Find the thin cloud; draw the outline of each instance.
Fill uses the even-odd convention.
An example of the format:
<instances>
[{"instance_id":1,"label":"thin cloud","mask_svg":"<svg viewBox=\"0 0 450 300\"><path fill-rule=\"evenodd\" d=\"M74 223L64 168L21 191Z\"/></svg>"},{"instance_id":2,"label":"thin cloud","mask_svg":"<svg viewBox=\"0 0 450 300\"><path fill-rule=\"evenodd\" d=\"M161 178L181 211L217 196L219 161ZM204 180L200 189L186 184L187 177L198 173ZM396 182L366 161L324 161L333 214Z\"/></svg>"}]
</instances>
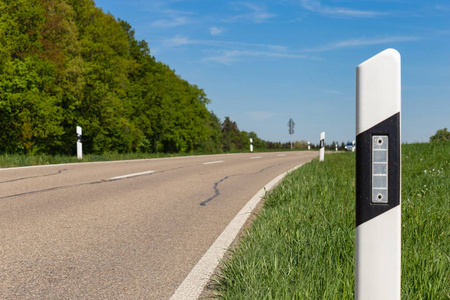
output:
<instances>
[{"instance_id":1,"label":"thin cloud","mask_svg":"<svg viewBox=\"0 0 450 300\"><path fill-rule=\"evenodd\" d=\"M381 38L375 39L352 39L338 42L330 44L315 48L303 50L303 52L324 52L338 49L356 47L372 45L386 44L389 43L408 42L421 40L421 37L407 36L394 36L392 37Z\"/></svg>"},{"instance_id":2,"label":"thin cloud","mask_svg":"<svg viewBox=\"0 0 450 300\"><path fill-rule=\"evenodd\" d=\"M164 48L177 47L189 45L201 45L210 53L214 53L201 60L201 62L213 62L228 65L234 62L239 61L246 57L274 58L283 59L291 58L296 59L309 59L308 56L295 53L289 50L289 48L285 46L268 44L255 44L229 41L207 40L201 40L189 39L188 37L178 35L170 39L163 40L161 44Z\"/></svg>"},{"instance_id":3,"label":"thin cloud","mask_svg":"<svg viewBox=\"0 0 450 300\"><path fill-rule=\"evenodd\" d=\"M308 57L304 55L293 54L289 53L271 52L267 51L247 50L221 50L218 55L208 57L202 60L202 62L214 62L222 64L229 65L234 62L241 61L243 58L248 57L273 58L277 58L284 59L288 58L301 59L307 59Z\"/></svg>"},{"instance_id":4,"label":"thin cloud","mask_svg":"<svg viewBox=\"0 0 450 300\"><path fill-rule=\"evenodd\" d=\"M166 47L177 47L190 44L191 44L195 43L187 37L186 37L178 35L170 39L168 39L163 41L163 45Z\"/></svg>"},{"instance_id":5,"label":"thin cloud","mask_svg":"<svg viewBox=\"0 0 450 300\"><path fill-rule=\"evenodd\" d=\"M171 28L185 25L186 24L191 23L191 20L187 17L194 14L193 12L189 11L176 10L164 7L161 7L161 5L156 5L158 6L154 8L154 12L156 12L163 17L151 23L151 27L164 28Z\"/></svg>"},{"instance_id":6,"label":"thin cloud","mask_svg":"<svg viewBox=\"0 0 450 300\"><path fill-rule=\"evenodd\" d=\"M188 19L186 17L182 16L178 16L171 18L167 19L163 19L155 21L151 23L151 27L166 28L171 28L180 26L184 25L188 23Z\"/></svg>"},{"instance_id":7,"label":"thin cloud","mask_svg":"<svg viewBox=\"0 0 450 300\"><path fill-rule=\"evenodd\" d=\"M225 29L216 27L211 27L209 31L210 31L210 34L214 36L219 35L225 31Z\"/></svg>"},{"instance_id":8,"label":"thin cloud","mask_svg":"<svg viewBox=\"0 0 450 300\"><path fill-rule=\"evenodd\" d=\"M321 1L317 0L301 0L300 2L301 6L307 10L318 13L323 15L334 16L348 17L369 18L384 15L386 14L376 11L362 10L358 10L350 9L339 7L334 7L330 6L322 5Z\"/></svg>"},{"instance_id":9,"label":"thin cloud","mask_svg":"<svg viewBox=\"0 0 450 300\"><path fill-rule=\"evenodd\" d=\"M215 62L220 64L229 65L234 62L238 61L239 60L235 57L238 55L236 51L223 51L220 55L207 57L207 58L202 59L201 62Z\"/></svg>"},{"instance_id":10,"label":"thin cloud","mask_svg":"<svg viewBox=\"0 0 450 300\"><path fill-rule=\"evenodd\" d=\"M289 48L285 46L269 44L261 44L249 43L230 41L208 40L200 40L190 39L189 37L178 35L170 39L166 39L161 41L164 46L169 47L173 47L190 44L193 45L200 45L219 48L224 48L241 50L252 49L266 49L271 51L280 52L285 52L289 50Z\"/></svg>"},{"instance_id":11,"label":"thin cloud","mask_svg":"<svg viewBox=\"0 0 450 300\"><path fill-rule=\"evenodd\" d=\"M172 9L165 9L160 12L162 13L172 15L192 15L195 13L191 11L174 10Z\"/></svg>"},{"instance_id":12,"label":"thin cloud","mask_svg":"<svg viewBox=\"0 0 450 300\"><path fill-rule=\"evenodd\" d=\"M258 6L252 3L246 2L236 2L231 4L239 8L240 10L242 6L250 12L234 16L223 21L235 21L244 19L245 20L249 20L256 23L262 23L269 19L273 18L277 15L267 12L264 7Z\"/></svg>"},{"instance_id":13,"label":"thin cloud","mask_svg":"<svg viewBox=\"0 0 450 300\"><path fill-rule=\"evenodd\" d=\"M437 3L434 7L436 10L443 11L447 12L450 11L450 6L446 6L438 4Z\"/></svg>"},{"instance_id":14,"label":"thin cloud","mask_svg":"<svg viewBox=\"0 0 450 300\"><path fill-rule=\"evenodd\" d=\"M340 91L334 90L324 90L327 92L328 92L332 94L339 95L342 93Z\"/></svg>"}]
</instances>

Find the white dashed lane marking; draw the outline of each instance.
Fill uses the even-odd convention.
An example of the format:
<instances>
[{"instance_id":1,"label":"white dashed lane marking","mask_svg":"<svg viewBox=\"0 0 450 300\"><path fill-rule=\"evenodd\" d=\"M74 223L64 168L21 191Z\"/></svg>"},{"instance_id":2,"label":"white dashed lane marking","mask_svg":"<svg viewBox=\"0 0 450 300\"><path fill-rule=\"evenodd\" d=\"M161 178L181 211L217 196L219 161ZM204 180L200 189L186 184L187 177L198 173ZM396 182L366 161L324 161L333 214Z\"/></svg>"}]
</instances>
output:
<instances>
[{"instance_id":1,"label":"white dashed lane marking","mask_svg":"<svg viewBox=\"0 0 450 300\"><path fill-rule=\"evenodd\" d=\"M110 178L110 180L115 180L127 178L132 177L154 173L154 171L146 171L144 172L143 172L131 174L124 175Z\"/></svg>"},{"instance_id":2,"label":"white dashed lane marking","mask_svg":"<svg viewBox=\"0 0 450 300\"><path fill-rule=\"evenodd\" d=\"M204 165L215 164L219 163L223 163L223 161L214 161L210 162L206 162L202 164Z\"/></svg>"}]
</instances>

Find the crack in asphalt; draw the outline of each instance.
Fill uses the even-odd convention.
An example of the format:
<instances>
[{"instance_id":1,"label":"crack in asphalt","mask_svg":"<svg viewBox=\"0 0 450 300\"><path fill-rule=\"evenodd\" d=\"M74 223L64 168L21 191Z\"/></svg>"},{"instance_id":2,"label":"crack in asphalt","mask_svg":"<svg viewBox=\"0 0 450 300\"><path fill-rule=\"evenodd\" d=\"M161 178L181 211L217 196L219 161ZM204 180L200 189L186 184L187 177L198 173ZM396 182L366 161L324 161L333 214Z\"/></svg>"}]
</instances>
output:
<instances>
[{"instance_id":1,"label":"crack in asphalt","mask_svg":"<svg viewBox=\"0 0 450 300\"><path fill-rule=\"evenodd\" d=\"M0 184L5 183L9 183L19 181L36 178L39 178L53 176L61 174L63 171L67 171L67 169L61 169L63 170L58 170L58 172L54 173L47 174L43 175L39 175L26 177L14 179L13 180L9 180L1 182L0 183Z\"/></svg>"},{"instance_id":2,"label":"crack in asphalt","mask_svg":"<svg viewBox=\"0 0 450 300\"><path fill-rule=\"evenodd\" d=\"M214 183L214 187L215 194L211 197L204 201L200 203L200 206L205 206L210 202L219 196L220 196L220 192L219 185L220 184L226 180L232 177L238 176L249 175L253 175L260 174L269 169L273 167L281 165L282 164L276 164L264 168L258 171L253 173L241 174L236 174L227 176Z\"/></svg>"},{"instance_id":3,"label":"crack in asphalt","mask_svg":"<svg viewBox=\"0 0 450 300\"><path fill-rule=\"evenodd\" d=\"M6 199L16 197L24 196L28 195L41 193L50 191L57 190L61 189L74 187L91 184L97 184L102 183L107 181L100 180L102 181L86 182L80 183L67 185L54 187L40 190L38 190L27 192L16 194L5 196L0 197L0 199Z\"/></svg>"},{"instance_id":4,"label":"crack in asphalt","mask_svg":"<svg viewBox=\"0 0 450 300\"><path fill-rule=\"evenodd\" d=\"M0 199L5 199L47 192L62 189L92 184L100 184L108 182L130 179L128 178L122 178L113 180L109 179L103 179L89 182L85 182L66 185L53 187L45 189L27 192L5 196L1 196ZM276 166L280 165L282 164L276 164L264 168L254 173L240 174L229 175L225 177L214 183L214 195L206 200L200 203L200 206L205 206L219 196L220 196L220 190L219 185L225 181L232 177L247 175L253 175L260 174L269 169ZM68 169L62 169L57 172L43 175L26 177L11 180L0 182L0 183L7 183L35 178L53 176L58 175L67 170ZM158 174L185 168L188 166L184 166L171 169L163 170L139 176L151 176L155 174Z\"/></svg>"},{"instance_id":5,"label":"crack in asphalt","mask_svg":"<svg viewBox=\"0 0 450 300\"><path fill-rule=\"evenodd\" d=\"M59 186L38 190L21 193L5 196L1 196L0 199L5 199L41 193L62 189L76 187L86 185L100 184L108 182L124 180L131 179L129 178L122 178L118 179L104 179L87 182L83 182ZM37 176L32 176L13 180L2 182L1 183L6 183L33 178L41 177L52 176L60 174L64 171L67 171L67 169L62 169L64 170L60 170L56 173L49 174ZM150 176L155 174L159 174L184 168L187 168L187 166L182 166L184 167L180 167L164 170L159 171L151 173L139 176Z\"/></svg>"},{"instance_id":6,"label":"crack in asphalt","mask_svg":"<svg viewBox=\"0 0 450 300\"><path fill-rule=\"evenodd\" d=\"M220 183L221 183L231 177L237 176L241 176L239 174L237 175L233 175L227 176L223 178L214 184L215 195L204 201L199 204L202 206L206 206L206 204L214 199L220 195L220 191L218 187Z\"/></svg>"}]
</instances>

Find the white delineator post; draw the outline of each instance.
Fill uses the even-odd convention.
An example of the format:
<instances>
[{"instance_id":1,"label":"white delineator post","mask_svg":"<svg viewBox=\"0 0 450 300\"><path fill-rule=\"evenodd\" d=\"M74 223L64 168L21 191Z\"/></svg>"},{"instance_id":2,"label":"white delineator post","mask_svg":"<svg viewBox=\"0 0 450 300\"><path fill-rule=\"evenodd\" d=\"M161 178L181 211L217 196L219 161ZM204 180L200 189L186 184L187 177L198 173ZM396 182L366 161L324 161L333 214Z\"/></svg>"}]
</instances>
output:
<instances>
[{"instance_id":1,"label":"white delineator post","mask_svg":"<svg viewBox=\"0 0 450 300\"><path fill-rule=\"evenodd\" d=\"M254 139L250 138L250 152L253 152L253 140Z\"/></svg>"},{"instance_id":2,"label":"white delineator post","mask_svg":"<svg viewBox=\"0 0 450 300\"><path fill-rule=\"evenodd\" d=\"M308 140L308 150L310 150L310 142Z\"/></svg>"},{"instance_id":3,"label":"white delineator post","mask_svg":"<svg viewBox=\"0 0 450 300\"><path fill-rule=\"evenodd\" d=\"M79 126L76 127L77 139L77 157L78 159L82 159L82 128Z\"/></svg>"},{"instance_id":4,"label":"white delineator post","mask_svg":"<svg viewBox=\"0 0 450 300\"><path fill-rule=\"evenodd\" d=\"M335 146L335 150L337 153L338 149L338 146L336 142Z\"/></svg>"},{"instance_id":5,"label":"white delineator post","mask_svg":"<svg viewBox=\"0 0 450 300\"><path fill-rule=\"evenodd\" d=\"M325 132L321 132L320 137L320 142L319 159L320 161L324 161L325 144L324 142L325 136Z\"/></svg>"},{"instance_id":6,"label":"white delineator post","mask_svg":"<svg viewBox=\"0 0 450 300\"><path fill-rule=\"evenodd\" d=\"M400 117L401 107L401 62L400 55L395 49L387 49L359 65L356 70L356 145L356 201L355 280L355 299L400 299L401 295L401 121Z\"/></svg>"}]
</instances>

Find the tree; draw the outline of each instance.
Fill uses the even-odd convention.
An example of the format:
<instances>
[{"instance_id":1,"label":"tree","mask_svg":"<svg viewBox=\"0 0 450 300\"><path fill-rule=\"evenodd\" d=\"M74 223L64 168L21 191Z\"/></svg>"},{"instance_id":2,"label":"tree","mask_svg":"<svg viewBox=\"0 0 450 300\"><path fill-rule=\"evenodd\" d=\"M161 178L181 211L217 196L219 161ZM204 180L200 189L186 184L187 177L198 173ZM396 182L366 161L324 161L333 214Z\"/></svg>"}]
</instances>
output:
<instances>
[{"instance_id":1,"label":"tree","mask_svg":"<svg viewBox=\"0 0 450 300\"><path fill-rule=\"evenodd\" d=\"M430 142L441 142L450 141L450 132L446 129L448 128L443 128L445 129L436 130L438 131L434 135L430 137Z\"/></svg>"},{"instance_id":2,"label":"tree","mask_svg":"<svg viewBox=\"0 0 450 300\"><path fill-rule=\"evenodd\" d=\"M206 106L210 101L202 89L181 78L169 66L158 61L152 56L147 42L136 40L134 31L127 22L120 20L96 7L93 0L0 0L0 126L9 129L0 136L0 152L47 153L75 154L76 126L83 127L83 148L85 153L122 152L185 152L200 151L213 152L230 151L243 148L250 134L239 131L236 123L226 118L223 124Z\"/></svg>"},{"instance_id":3,"label":"tree","mask_svg":"<svg viewBox=\"0 0 450 300\"><path fill-rule=\"evenodd\" d=\"M227 116L222 124L222 135L223 133L222 142L222 147L223 151L227 152L232 151L243 148L241 135L236 123L236 122L229 120L231 119Z\"/></svg>"},{"instance_id":4,"label":"tree","mask_svg":"<svg viewBox=\"0 0 450 300\"><path fill-rule=\"evenodd\" d=\"M222 151L221 144L223 135L222 132L221 123L218 117L213 112L209 112L209 117L204 122L204 128L205 126L204 132L205 136L200 140L197 150L202 152L211 153L221 153Z\"/></svg>"},{"instance_id":5,"label":"tree","mask_svg":"<svg viewBox=\"0 0 450 300\"><path fill-rule=\"evenodd\" d=\"M301 141L295 141L294 144L293 148L296 149L307 149L308 145L308 142L304 140L299 140Z\"/></svg>"}]
</instances>

